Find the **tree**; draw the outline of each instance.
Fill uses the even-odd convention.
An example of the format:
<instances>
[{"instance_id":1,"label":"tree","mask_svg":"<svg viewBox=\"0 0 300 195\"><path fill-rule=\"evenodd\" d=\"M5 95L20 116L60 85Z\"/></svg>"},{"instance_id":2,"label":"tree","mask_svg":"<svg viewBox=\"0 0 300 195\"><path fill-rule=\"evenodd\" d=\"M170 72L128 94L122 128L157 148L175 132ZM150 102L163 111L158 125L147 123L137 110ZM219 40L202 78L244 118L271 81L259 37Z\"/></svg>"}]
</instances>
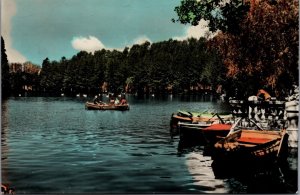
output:
<instances>
[{"instance_id":1,"label":"tree","mask_svg":"<svg viewBox=\"0 0 300 195\"><path fill-rule=\"evenodd\" d=\"M40 77L41 79L40 84L42 90L50 95L59 95L63 93L67 95L74 95L79 93L98 94L105 91L119 93L124 91L141 95L152 93L163 94L169 92L173 93L187 91L196 86L202 83L209 85L217 85L220 78L215 76L215 72L219 72L219 64L214 54L207 50L206 46L207 41L204 37L200 39L191 39L183 41L171 40L155 43L146 42L140 45L136 44L129 48L125 48L123 52L115 50L112 51L103 49L95 52L93 55L84 51L80 51L70 59L62 57L60 61L50 61L47 57L43 62ZM23 81L17 82L17 76L14 83L17 88ZM194 90L194 92L199 92L199 90Z\"/></svg>"},{"instance_id":2,"label":"tree","mask_svg":"<svg viewBox=\"0 0 300 195\"><path fill-rule=\"evenodd\" d=\"M274 92L273 95L281 96L291 88L293 83L297 83L299 78L298 71L298 46L299 42L298 5L298 1L293 1L278 0L275 4L265 0L255 1L251 4L251 9L244 21L240 23L241 34L238 36L226 33L221 33L212 40L214 48L217 48L222 57L224 64L228 70L227 76L236 79L244 77L248 78L248 86L253 86L253 93L259 88L265 87ZM249 82L256 81L253 83Z\"/></svg>"},{"instance_id":3,"label":"tree","mask_svg":"<svg viewBox=\"0 0 300 195\"><path fill-rule=\"evenodd\" d=\"M7 97L9 95L10 87L10 81L9 66L7 57L6 52L4 40L2 36L1 37L1 73L2 95L3 97Z\"/></svg>"},{"instance_id":4,"label":"tree","mask_svg":"<svg viewBox=\"0 0 300 195\"><path fill-rule=\"evenodd\" d=\"M272 95L280 96L287 92L292 86L292 83L298 82L298 47L299 43L298 32L298 15L299 3L295 0L288 1L284 0L250 0L245 3L241 0L233 0L224 2L220 0L183 0L180 6L175 8L179 17L178 21L195 25L202 19L209 20L209 26L211 31L222 30L213 39L209 41L209 48L217 50L226 70L227 83L223 83L228 87L226 91L234 92L237 87L243 95L251 95L255 94L258 88L267 88L273 92Z\"/></svg>"},{"instance_id":5,"label":"tree","mask_svg":"<svg viewBox=\"0 0 300 195\"><path fill-rule=\"evenodd\" d=\"M48 57L44 59L42 64L41 77L41 81L40 83L41 87L44 87L44 90L50 85L48 79L49 72L50 66L50 62Z\"/></svg>"},{"instance_id":6,"label":"tree","mask_svg":"<svg viewBox=\"0 0 300 195\"><path fill-rule=\"evenodd\" d=\"M214 32L220 30L224 32L228 32L234 34L239 34L240 31L239 26L240 22L243 20L249 9L249 3L244 3L244 0L232 0L228 1L218 0L182 0L180 6L175 7L174 11L176 11L178 15L178 20L172 19L173 22L177 21L185 24L189 23L196 26L202 19L208 21L209 21L209 27L210 31Z\"/></svg>"}]
</instances>

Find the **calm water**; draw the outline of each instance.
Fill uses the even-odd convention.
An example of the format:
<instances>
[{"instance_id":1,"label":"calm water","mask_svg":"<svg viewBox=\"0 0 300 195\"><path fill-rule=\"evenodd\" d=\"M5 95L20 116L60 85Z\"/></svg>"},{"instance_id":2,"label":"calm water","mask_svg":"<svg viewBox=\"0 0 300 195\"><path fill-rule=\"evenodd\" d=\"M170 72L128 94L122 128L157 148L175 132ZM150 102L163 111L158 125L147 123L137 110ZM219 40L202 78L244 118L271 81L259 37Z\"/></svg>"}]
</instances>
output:
<instances>
[{"instance_id":1,"label":"calm water","mask_svg":"<svg viewBox=\"0 0 300 195\"><path fill-rule=\"evenodd\" d=\"M72 98L27 97L12 98L2 104L2 126L2 182L11 184L18 194L25 193L199 193L245 193L268 192L295 192L297 188L297 158L291 158L287 166L283 169L276 167L266 173L259 172L248 177L218 176L212 166L212 159L208 156L203 156L203 148L197 148L181 153L177 153L178 138L171 139L169 132L169 122L171 114L179 109L184 109L194 111L208 110L219 111L227 111L227 107L220 102L212 101L209 97L185 98L167 97L163 99L151 98L139 100L132 96L128 98L131 105L130 111L85 111L84 102L90 99ZM274 184L280 187L274 189ZM266 188L269 184L273 187Z\"/></svg>"}]
</instances>

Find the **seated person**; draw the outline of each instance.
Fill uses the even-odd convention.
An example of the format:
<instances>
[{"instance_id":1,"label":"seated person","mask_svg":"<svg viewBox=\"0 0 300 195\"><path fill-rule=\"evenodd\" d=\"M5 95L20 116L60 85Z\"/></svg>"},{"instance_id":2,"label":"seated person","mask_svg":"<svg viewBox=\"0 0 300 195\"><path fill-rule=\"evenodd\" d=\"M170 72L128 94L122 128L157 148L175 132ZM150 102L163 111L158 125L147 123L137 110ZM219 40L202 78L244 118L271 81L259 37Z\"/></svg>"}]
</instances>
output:
<instances>
[{"instance_id":1,"label":"seated person","mask_svg":"<svg viewBox=\"0 0 300 195\"><path fill-rule=\"evenodd\" d=\"M95 105L96 104L97 104L101 102L98 96L96 95L93 101Z\"/></svg>"},{"instance_id":2,"label":"seated person","mask_svg":"<svg viewBox=\"0 0 300 195\"><path fill-rule=\"evenodd\" d=\"M117 98L116 97L114 104L116 105L120 103L119 99Z\"/></svg>"},{"instance_id":3,"label":"seated person","mask_svg":"<svg viewBox=\"0 0 300 195\"><path fill-rule=\"evenodd\" d=\"M127 102L125 98L122 98L121 101L121 105L127 104Z\"/></svg>"},{"instance_id":4,"label":"seated person","mask_svg":"<svg viewBox=\"0 0 300 195\"><path fill-rule=\"evenodd\" d=\"M114 104L115 102L115 100L112 96L109 101L110 104Z\"/></svg>"}]
</instances>

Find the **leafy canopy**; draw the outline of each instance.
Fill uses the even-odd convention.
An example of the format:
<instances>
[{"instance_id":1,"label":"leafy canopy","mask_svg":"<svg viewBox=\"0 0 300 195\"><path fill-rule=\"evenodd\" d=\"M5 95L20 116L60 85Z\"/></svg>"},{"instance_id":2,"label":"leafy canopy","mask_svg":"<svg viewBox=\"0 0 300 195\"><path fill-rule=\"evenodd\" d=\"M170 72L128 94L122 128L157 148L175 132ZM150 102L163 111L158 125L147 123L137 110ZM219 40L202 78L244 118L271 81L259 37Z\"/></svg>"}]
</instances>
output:
<instances>
[{"instance_id":1,"label":"leafy canopy","mask_svg":"<svg viewBox=\"0 0 300 195\"><path fill-rule=\"evenodd\" d=\"M184 24L188 24L189 23L195 26L198 25L199 21L203 19L204 20L209 21L209 27L210 31L214 32L220 30L224 32L228 32L234 34L240 33L239 24L244 18L249 9L249 3L246 3L242 0L233 0L229 1L217 0L182 0L180 6L175 7L174 9L177 13L179 19L172 19L173 22L180 22Z\"/></svg>"}]
</instances>

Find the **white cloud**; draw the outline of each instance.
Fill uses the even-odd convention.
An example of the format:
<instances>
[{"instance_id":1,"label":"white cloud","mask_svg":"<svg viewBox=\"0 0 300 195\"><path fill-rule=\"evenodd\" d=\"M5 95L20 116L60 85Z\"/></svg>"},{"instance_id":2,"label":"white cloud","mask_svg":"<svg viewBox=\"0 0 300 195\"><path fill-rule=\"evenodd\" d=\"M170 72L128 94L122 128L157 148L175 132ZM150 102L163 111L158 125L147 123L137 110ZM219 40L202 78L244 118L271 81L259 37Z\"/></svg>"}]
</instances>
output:
<instances>
[{"instance_id":1,"label":"white cloud","mask_svg":"<svg viewBox=\"0 0 300 195\"><path fill-rule=\"evenodd\" d=\"M135 39L134 38L133 44L139 44L140 45L146 42L147 41L151 43L153 42L147 37L148 36L143 35L141 36L140 36Z\"/></svg>"},{"instance_id":2,"label":"white cloud","mask_svg":"<svg viewBox=\"0 0 300 195\"><path fill-rule=\"evenodd\" d=\"M185 40L189 38L194 38L198 39L202 37L206 37L207 38L215 35L210 32L212 31L209 31L208 22L204 20L201 20L197 26L192 26L188 27L184 35L179 37L175 37L172 39L179 40Z\"/></svg>"},{"instance_id":3,"label":"white cloud","mask_svg":"<svg viewBox=\"0 0 300 195\"><path fill-rule=\"evenodd\" d=\"M125 47L123 48L113 48L107 47L97 38L93 36L86 37L74 37L71 43L72 43L73 48L80 51L94 52L98 50L104 49L112 51L112 50L123 51ZM147 37L148 36L142 35L133 40L131 44L126 45L126 47L131 47L135 44L139 44L140 45L146 42L147 41L151 43L153 42Z\"/></svg>"},{"instance_id":4,"label":"white cloud","mask_svg":"<svg viewBox=\"0 0 300 195\"><path fill-rule=\"evenodd\" d=\"M1 16L1 35L2 35L5 42L5 47L7 56L10 63L15 62L23 63L27 61L26 57L25 57L18 51L12 47L12 43L13 41L11 37L11 21L12 17L16 14L17 10L15 0L2 0L1 3L1 11L2 9Z\"/></svg>"},{"instance_id":5,"label":"white cloud","mask_svg":"<svg viewBox=\"0 0 300 195\"><path fill-rule=\"evenodd\" d=\"M74 49L81 51L93 52L98 50L105 49L105 47L103 43L100 40L93 36L89 36L88 38L84 37L74 37L72 41L72 45Z\"/></svg>"}]
</instances>

